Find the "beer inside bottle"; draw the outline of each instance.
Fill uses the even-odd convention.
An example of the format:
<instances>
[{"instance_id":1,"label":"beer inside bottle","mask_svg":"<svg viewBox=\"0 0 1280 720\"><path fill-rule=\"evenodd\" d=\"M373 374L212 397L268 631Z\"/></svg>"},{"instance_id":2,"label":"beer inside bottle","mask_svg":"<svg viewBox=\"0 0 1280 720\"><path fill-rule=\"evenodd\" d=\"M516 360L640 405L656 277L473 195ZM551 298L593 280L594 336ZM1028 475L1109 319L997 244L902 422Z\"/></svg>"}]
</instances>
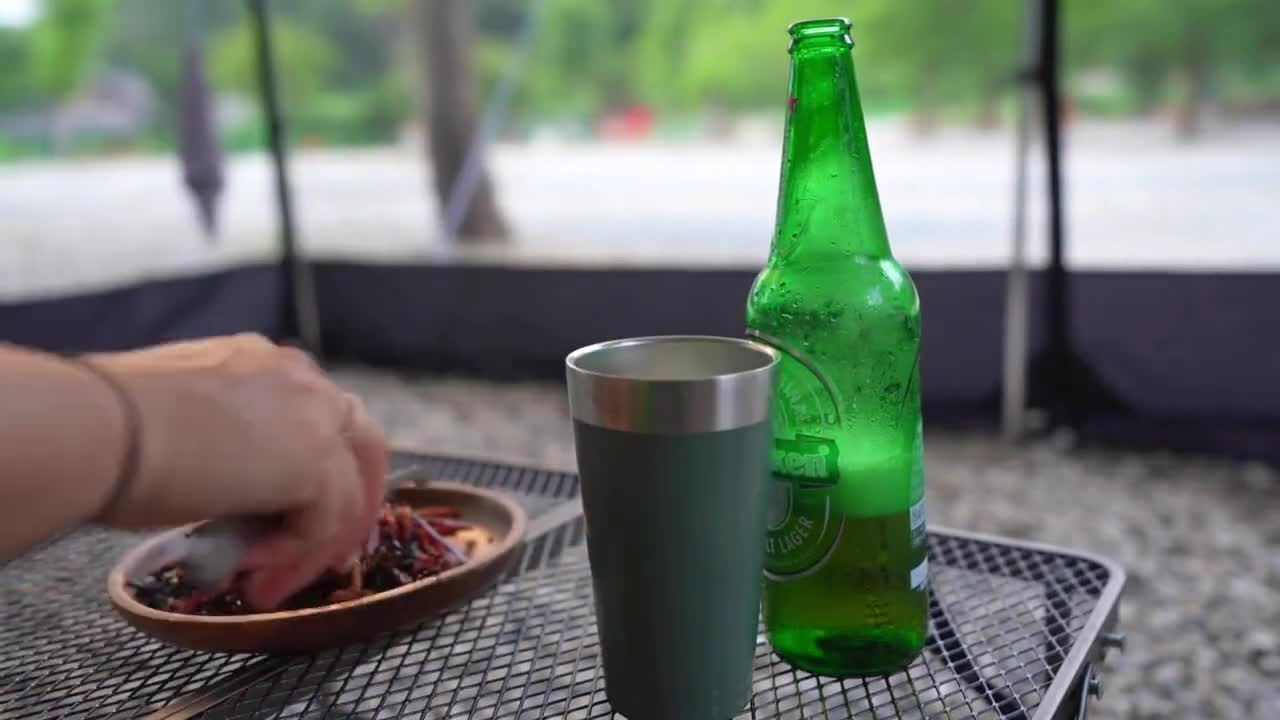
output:
<instances>
[{"instance_id":1,"label":"beer inside bottle","mask_svg":"<svg viewBox=\"0 0 1280 720\"><path fill-rule=\"evenodd\" d=\"M767 548L763 613L773 649L789 663L814 673L844 677L888 674L907 667L923 648L927 629L927 573L919 370L920 317L918 296L910 277L891 254L876 188L854 72L848 20L801 21L790 28L792 64L775 234L768 263L751 289L747 311L748 334L782 352L773 422L774 495Z\"/></svg>"}]
</instances>

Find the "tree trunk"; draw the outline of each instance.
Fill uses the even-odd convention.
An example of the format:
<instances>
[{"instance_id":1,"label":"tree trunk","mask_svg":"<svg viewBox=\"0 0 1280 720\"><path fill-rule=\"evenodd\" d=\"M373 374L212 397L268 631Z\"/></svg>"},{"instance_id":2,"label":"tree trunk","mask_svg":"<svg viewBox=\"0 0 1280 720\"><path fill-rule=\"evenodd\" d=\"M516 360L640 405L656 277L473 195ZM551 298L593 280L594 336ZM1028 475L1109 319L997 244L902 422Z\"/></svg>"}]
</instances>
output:
<instances>
[{"instance_id":1,"label":"tree trunk","mask_svg":"<svg viewBox=\"0 0 1280 720\"><path fill-rule=\"evenodd\" d=\"M1183 98L1175 110L1175 128L1177 136L1184 141L1191 141L1200 135L1202 128L1202 114L1208 94L1210 75L1210 65L1208 53L1202 41L1198 35L1188 40L1187 50L1182 64L1182 72L1185 85Z\"/></svg>"},{"instance_id":2,"label":"tree trunk","mask_svg":"<svg viewBox=\"0 0 1280 720\"><path fill-rule=\"evenodd\" d=\"M427 145L435 177L435 188L443 211L447 211L449 199L461 180L467 156L478 128L476 103L469 56L472 24L469 0L412 0L411 6L421 60L426 72L420 74L423 86L419 95L425 105ZM492 184L484 167L478 169L471 200L462 214L457 233L464 242L504 239L508 236L508 229L498 210Z\"/></svg>"},{"instance_id":3,"label":"tree trunk","mask_svg":"<svg viewBox=\"0 0 1280 720\"><path fill-rule=\"evenodd\" d=\"M932 136L936 131L939 121L939 104L936 100L932 79L923 79L919 84L916 89L911 115L911 127L916 137L922 139Z\"/></svg>"},{"instance_id":4,"label":"tree trunk","mask_svg":"<svg viewBox=\"0 0 1280 720\"><path fill-rule=\"evenodd\" d=\"M1000 128L999 97L993 92L984 92L980 100L978 109L975 115L974 122L976 129L983 131L991 131Z\"/></svg>"},{"instance_id":5,"label":"tree trunk","mask_svg":"<svg viewBox=\"0 0 1280 720\"><path fill-rule=\"evenodd\" d=\"M1149 57L1145 57L1134 62L1128 71L1130 80L1133 86L1139 114L1149 116L1157 114L1160 109L1161 92L1164 87L1166 76L1165 67L1159 60Z\"/></svg>"}]
</instances>

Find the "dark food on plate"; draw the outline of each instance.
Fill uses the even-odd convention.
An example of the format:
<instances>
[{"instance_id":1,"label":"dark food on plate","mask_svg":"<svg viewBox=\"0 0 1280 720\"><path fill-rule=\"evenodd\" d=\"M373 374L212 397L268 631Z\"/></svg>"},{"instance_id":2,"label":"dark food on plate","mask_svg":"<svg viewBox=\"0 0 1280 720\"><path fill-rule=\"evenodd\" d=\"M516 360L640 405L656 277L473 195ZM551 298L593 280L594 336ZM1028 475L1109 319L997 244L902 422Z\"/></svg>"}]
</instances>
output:
<instances>
[{"instance_id":1,"label":"dark food on plate","mask_svg":"<svg viewBox=\"0 0 1280 720\"><path fill-rule=\"evenodd\" d=\"M437 506L415 509L407 505L388 505L384 507L378 522L376 547L366 547L349 572L329 571L287 600L281 610L312 608L347 601L393 589L445 571L464 563L468 555L445 537L467 534L471 526L459 519L460 513L454 508ZM242 598L239 578L233 581L228 589L210 594L198 592L184 577L182 564L172 564L130 586L139 602L156 610L194 615L238 615L255 612ZM469 552L473 542L464 542Z\"/></svg>"}]
</instances>

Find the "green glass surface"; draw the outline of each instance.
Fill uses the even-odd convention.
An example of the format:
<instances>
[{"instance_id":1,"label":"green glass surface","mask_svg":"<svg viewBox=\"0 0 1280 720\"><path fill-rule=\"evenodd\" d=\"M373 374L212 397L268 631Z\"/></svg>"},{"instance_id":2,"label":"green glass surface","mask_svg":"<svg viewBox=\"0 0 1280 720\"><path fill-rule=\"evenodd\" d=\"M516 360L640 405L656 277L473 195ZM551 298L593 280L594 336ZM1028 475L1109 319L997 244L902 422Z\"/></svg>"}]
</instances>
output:
<instances>
[{"instance_id":1,"label":"green glass surface","mask_svg":"<svg viewBox=\"0 0 1280 720\"><path fill-rule=\"evenodd\" d=\"M920 313L918 296L910 277L891 253L877 191L856 82L847 20L805 20L791 27L791 73L775 235L769 259L750 292L747 310L748 334L782 351L772 427L774 482L769 524L763 606L770 642L779 655L800 669L840 677L882 675L905 668L924 648L928 617L919 367Z\"/></svg>"}]
</instances>

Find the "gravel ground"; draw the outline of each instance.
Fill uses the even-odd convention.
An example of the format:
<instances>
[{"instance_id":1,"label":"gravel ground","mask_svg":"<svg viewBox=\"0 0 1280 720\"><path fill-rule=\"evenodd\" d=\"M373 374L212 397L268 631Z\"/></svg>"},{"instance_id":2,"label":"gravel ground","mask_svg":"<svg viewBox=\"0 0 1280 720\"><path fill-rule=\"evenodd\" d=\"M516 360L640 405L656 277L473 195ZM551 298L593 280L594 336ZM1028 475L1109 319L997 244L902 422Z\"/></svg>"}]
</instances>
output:
<instances>
[{"instance_id":1,"label":"gravel ground","mask_svg":"<svg viewBox=\"0 0 1280 720\"><path fill-rule=\"evenodd\" d=\"M1072 449L1061 442L1011 448L986 435L926 433L929 519L931 523L1086 549L1119 561L1130 573L1121 610L1121 629L1128 634L1128 650L1110 656L1104 672L1105 695L1089 715L1098 718L1280 718L1280 474L1267 466L1161 454ZM573 468L572 442L563 388L553 384L504 385L452 379L402 377L357 369L339 369L337 380L363 397L399 447L450 454L494 458L559 469Z\"/></svg>"}]
</instances>

